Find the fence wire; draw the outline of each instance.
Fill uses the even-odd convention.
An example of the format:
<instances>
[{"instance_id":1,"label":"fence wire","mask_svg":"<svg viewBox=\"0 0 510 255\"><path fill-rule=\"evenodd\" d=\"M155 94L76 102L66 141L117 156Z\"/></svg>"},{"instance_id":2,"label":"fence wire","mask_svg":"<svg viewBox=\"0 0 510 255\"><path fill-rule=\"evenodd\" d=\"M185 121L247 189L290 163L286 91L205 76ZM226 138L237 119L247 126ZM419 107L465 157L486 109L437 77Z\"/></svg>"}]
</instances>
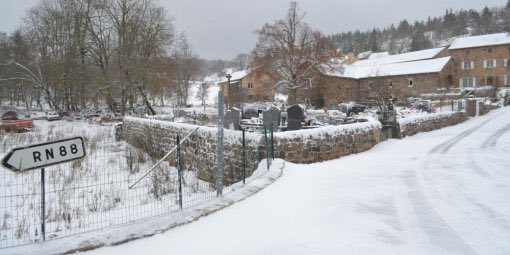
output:
<instances>
[{"instance_id":1,"label":"fence wire","mask_svg":"<svg viewBox=\"0 0 510 255\"><path fill-rule=\"evenodd\" d=\"M151 219L169 214L210 201L217 198L215 185L200 179L196 171L185 171L179 172L176 166L165 161L145 178L141 178L158 160L150 157L143 150L133 147L124 141L115 138L115 125L100 125L96 123L59 121L51 122L41 120L35 122L36 129L23 133L8 133L0 130L0 158L4 157L11 149L27 145L59 140L79 136L83 138L87 155L84 159L45 168L44 173L45 193L41 192L42 178L40 169L18 172L14 172L0 167L0 249L43 241L43 235L46 241L70 236L87 232L113 228ZM250 177L255 169L244 167L243 155L225 151L228 157L236 157L234 171L242 171L246 170L246 174L239 172L235 175ZM129 186L140 179L140 183L129 190ZM42 205L44 195L44 220L42 216ZM263 156L269 159L271 154L267 153ZM227 188L225 194L232 190Z\"/></svg>"}]
</instances>

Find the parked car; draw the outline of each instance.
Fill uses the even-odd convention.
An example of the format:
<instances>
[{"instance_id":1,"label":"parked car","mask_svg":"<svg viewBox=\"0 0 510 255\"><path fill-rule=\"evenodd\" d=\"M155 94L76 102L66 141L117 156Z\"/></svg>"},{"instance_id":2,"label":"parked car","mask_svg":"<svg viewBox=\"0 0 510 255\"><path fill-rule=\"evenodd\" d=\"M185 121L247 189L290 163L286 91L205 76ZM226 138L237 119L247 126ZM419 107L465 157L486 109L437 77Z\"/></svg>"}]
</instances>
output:
<instances>
[{"instance_id":1,"label":"parked car","mask_svg":"<svg viewBox=\"0 0 510 255\"><path fill-rule=\"evenodd\" d=\"M413 108L417 110L426 112L430 113L435 112L435 109L432 104L431 101L427 100L421 100L417 102L413 105Z\"/></svg>"},{"instance_id":2,"label":"parked car","mask_svg":"<svg viewBox=\"0 0 510 255\"><path fill-rule=\"evenodd\" d=\"M41 120L46 118L46 114L43 112L32 112L29 114L29 118L33 120Z\"/></svg>"},{"instance_id":3,"label":"parked car","mask_svg":"<svg viewBox=\"0 0 510 255\"><path fill-rule=\"evenodd\" d=\"M50 111L46 113L46 118L48 121L59 120L60 120L60 118L59 114L55 111Z\"/></svg>"},{"instance_id":4,"label":"parked car","mask_svg":"<svg viewBox=\"0 0 510 255\"><path fill-rule=\"evenodd\" d=\"M365 111L366 106L356 103L342 103L338 105L339 111L346 114L347 116L351 116L355 114L358 114Z\"/></svg>"},{"instance_id":5,"label":"parked car","mask_svg":"<svg viewBox=\"0 0 510 255\"><path fill-rule=\"evenodd\" d=\"M14 111L8 111L4 113L1 118L3 120L18 120L18 113Z\"/></svg>"}]
</instances>

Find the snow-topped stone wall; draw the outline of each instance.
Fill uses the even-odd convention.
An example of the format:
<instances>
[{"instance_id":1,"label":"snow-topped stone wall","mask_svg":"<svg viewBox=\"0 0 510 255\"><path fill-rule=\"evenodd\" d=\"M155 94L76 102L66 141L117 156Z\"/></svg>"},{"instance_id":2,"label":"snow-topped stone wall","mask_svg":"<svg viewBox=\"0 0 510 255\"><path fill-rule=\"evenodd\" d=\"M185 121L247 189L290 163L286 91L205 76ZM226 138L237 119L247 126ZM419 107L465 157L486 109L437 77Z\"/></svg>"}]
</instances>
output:
<instances>
[{"instance_id":1,"label":"snow-topped stone wall","mask_svg":"<svg viewBox=\"0 0 510 255\"><path fill-rule=\"evenodd\" d=\"M370 149L381 141L381 124L375 121L369 122L335 126L328 126L315 129L293 131L289 132L275 133L275 157L281 158L294 163L312 163L339 158L339 157L365 151Z\"/></svg>"},{"instance_id":2,"label":"snow-topped stone wall","mask_svg":"<svg viewBox=\"0 0 510 255\"><path fill-rule=\"evenodd\" d=\"M397 138L401 139L407 136L412 136L423 132L427 132L458 124L463 122L467 120L467 115L463 112L441 112L435 113L411 116L404 118L397 119L398 126L397 129Z\"/></svg>"},{"instance_id":3,"label":"snow-topped stone wall","mask_svg":"<svg viewBox=\"0 0 510 255\"><path fill-rule=\"evenodd\" d=\"M181 146L181 166L183 170L196 171L199 178L210 183L215 183L215 175L217 167L217 154L216 150L217 138L217 128L192 125L172 122L126 117L123 121L122 136L128 143L147 152L155 159L160 159L173 148L176 146L176 139L177 135L182 139L197 128L199 129L193 134ZM224 183L228 185L236 182L242 180L242 132L230 130L224 130L224 170L225 172ZM258 134L246 133L246 164L247 178L257 167L259 162L265 155L265 148L259 148L262 144L262 136ZM168 157L171 166L176 166L176 152Z\"/></svg>"},{"instance_id":4,"label":"snow-topped stone wall","mask_svg":"<svg viewBox=\"0 0 510 255\"><path fill-rule=\"evenodd\" d=\"M188 142L184 143L181 149L181 162L183 169L197 171L200 179L212 182L215 180L216 164L216 149L217 129L215 128L161 121L135 118L124 118L122 138L135 147L143 149L156 159L163 157L167 152L175 146L177 134L182 138L198 127L197 132L191 136ZM337 126L330 126L313 129L283 132L274 134L275 152L275 157L281 158L294 163L311 163L334 159L344 156L368 150L381 141L381 124L377 121ZM225 130L225 141L224 145L226 182L229 183L240 180L239 169L242 164L242 135L241 131ZM260 160L264 158L266 153L262 134L246 133L247 173L255 170ZM175 154L169 158L170 163L175 167Z\"/></svg>"}]
</instances>

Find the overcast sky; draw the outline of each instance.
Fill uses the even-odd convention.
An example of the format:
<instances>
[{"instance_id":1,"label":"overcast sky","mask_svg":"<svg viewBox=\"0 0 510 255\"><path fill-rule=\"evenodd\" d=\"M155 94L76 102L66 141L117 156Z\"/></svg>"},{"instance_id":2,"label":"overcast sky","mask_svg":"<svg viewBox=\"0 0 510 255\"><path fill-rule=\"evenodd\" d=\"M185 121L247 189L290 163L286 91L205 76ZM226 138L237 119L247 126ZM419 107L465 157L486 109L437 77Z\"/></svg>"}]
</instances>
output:
<instances>
[{"instance_id":1,"label":"overcast sky","mask_svg":"<svg viewBox=\"0 0 510 255\"><path fill-rule=\"evenodd\" d=\"M259 28L265 23L284 17L288 7L289 0L160 0L174 19L177 31L186 31L189 39L195 50L201 57L211 59L231 59L239 53L247 53L255 46L256 38L254 31ZM299 0L299 4L302 10L307 12L305 20L314 28L328 34L358 29L365 30L375 27L384 27L398 22L404 18L411 22L436 16L443 15L446 9L471 9L480 10L486 5L490 7L503 6L508 0ZM19 26L26 9L36 4L39 0L0 0L0 31L11 32Z\"/></svg>"}]
</instances>

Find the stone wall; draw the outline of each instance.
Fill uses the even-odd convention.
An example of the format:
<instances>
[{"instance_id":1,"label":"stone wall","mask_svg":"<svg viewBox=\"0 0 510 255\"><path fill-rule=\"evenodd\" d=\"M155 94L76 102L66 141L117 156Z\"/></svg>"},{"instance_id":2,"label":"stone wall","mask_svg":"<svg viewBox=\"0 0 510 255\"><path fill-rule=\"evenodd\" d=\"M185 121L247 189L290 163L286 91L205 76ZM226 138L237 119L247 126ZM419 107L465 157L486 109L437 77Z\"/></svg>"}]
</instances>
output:
<instances>
[{"instance_id":1,"label":"stone wall","mask_svg":"<svg viewBox=\"0 0 510 255\"><path fill-rule=\"evenodd\" d=\"M199 178L211 183L215 183L215 175L217 167L217 154L216 149L218 129L209 127L137 118L124 118L123 123L122 137L130 144L145 151L155 159L160 159L173 148L176 146L176 138L178 134L181 139L194 130L199 129L193 134L181 146L181 166L183 170L197 171ZM242 134L240 131L224 130L224 170L225 172L224 183L229 184L242 180ZM246 166L247 178L257 167L259 162L265 155L265 149L260 147L262 143L260 134L246 133ZM168 157L168 160L172 166L176 166L176 152Z\"/></svg>"},{"instance_id":2,"label":"stone wall","mask_svg":"<svg viewBox=\"0 0 510 255\"><path fill-rule=\"evenodd\" d=\"M431 131L458 124L463 122L467 119L467 115L463 112L439 112L441 113L423 114L425 115L414 116L406 118L402 118L397 120L397 138L401 139L407 136L412 136L419 133Z\"/></svg>"},{"instance_id":3,"label":"stone wall","mask_svg":"<svg viewBox=\"0 0 510 255\"><path fill-rule=\"evenodd\" d=\"M501 106L499 106L495 104L486 104L482 102L478 102L479 106L479 116L484 115L488 113L493 110L497 109Z\"/></svg>"},{"instance_id":4,"label":"stone wall","mask_svg":"<svg viewBox=\"0 0 510 255\"><path fill-rule=\"evenodd\" d=\"M275 133L275 157L281 158L294 163L311 163L324 161L338 158L342 156L353 154L368 150L380 142L381 132L381 124L378 122L367 122L354 124L335 126L329 126L315 129L294 131L279 133Z\"/></svg>"},{"instance_id":5,"label":"stone wall","mask_svg":"<svg viewBox=\"0 0 510 255\"><path fill-rule=\"evenodd\" d=\"M215 177L216 167L216 146L217 128L201 127L192 125L152 120L133 118L124 118L122 138L135 147L143 149L156 159L162 158L166 153L176 145L176 136L184 137L198 127L197 132L191 136L189 140L182 145L181 152L182 168L186 170L197 170L201 179L213 182ZM330 126L314 129L274 133L275 157L281 158L294 163L311 163L334 159L347 155L368 150L380 142L380 130L381 126L379 122L368 122L337 126ZM229 183L240 180L240 168L242 164L242 135L241 131L225 130L225 141L224 145L225 155L225 172ZM265 145L262 134L246 133L247 172L251 173L265 156ZM169 157L170 163L175 166L175 154Z\"/></svg>"},{"instance_id":6,"label":"stone wall","mask_svg":"<svg viewBox=\"0 0 510 255\"><path fill-rule=\"evenodd\" d=\"M156 159L162 158L166 153L176 145L176 136L184 137L198 127L198 130L181 147L182 169L197 171L200 179L214 183L217 164L216 159L217 128L199 126L169 122L134 118L124 118L122 138L135 147L143 149ZM336 126L329 126L313 129L274 133L275 157L294 163L314 163L333 159L352 154L369 150L381 141L381 123L374 121ZM397 138L401 138L419 133L426 132L461 123L467 119L466 114L461 112L440 112L442 113L426 114L398 120ZM241 180L242 176L242 135L241 131L225 130L224 155L225 183L229 184ZM262 134L246 133L247 176L251 175L259 163L266 156L265 143ZM175 154L169 157L170 163L175 166Z\"/></svg>"}]
</instances>

